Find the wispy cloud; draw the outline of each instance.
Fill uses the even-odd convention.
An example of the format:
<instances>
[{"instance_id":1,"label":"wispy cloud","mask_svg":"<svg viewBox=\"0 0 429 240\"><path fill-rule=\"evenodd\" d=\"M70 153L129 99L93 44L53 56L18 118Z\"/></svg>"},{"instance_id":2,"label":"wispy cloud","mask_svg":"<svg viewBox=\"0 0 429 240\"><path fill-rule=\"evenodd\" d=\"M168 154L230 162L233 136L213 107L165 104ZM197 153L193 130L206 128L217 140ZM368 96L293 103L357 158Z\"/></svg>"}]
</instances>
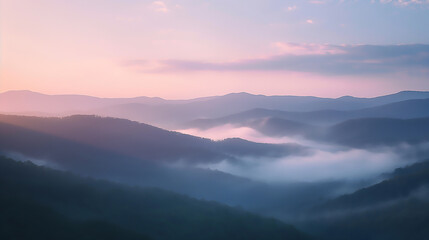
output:
<instances>
[{"instance_id":1,"label":"wispy cloud","mask_svg":"<svg viewBox=\"0 0 429 240\"><path fill-rule=\"evenodd\" d=\"M429 4L429 0L371 0L371 3L375 3L377 2L383 4L393 4L399 6L405 6L416 5Z\"/></svg>"},{"instance_id":2,"label":"wispy cloud","mask_svg":"<svg viewBox=\"0 0 429 240\"><path fill-rule=\"evenodd\" d=\"M169 12L170 10L167 6L167 4L162 1L156 1L152 2L152 7L155 11L165 13Z\"/></svg>"},{"instance_id":3,"label":"wispy cloud","mask_svg":"<svg viewBox=\"0 0 429 240\"><path fill-rule=\"evenodd\" d=\"M296 11L297 10L297 6L295 5L287 7L287 11L291 12L292 11Z\"/></svg>"},{"instance_id":4,"label":"wispy cloud","mask_svg":"<svg viewBox=\"0 0 429 240\"><path fill-rule=\"evenodd\" d=\"M299 44L293 43L277 42L273 45L278 48L282 54L301 55L314 55L333 54L337 54L344 53L346 52L342 51L340 47L334 45L324 44Z\"/></svg>"},{"instance_id":5,"label":"wispy cloud","mask_svg":"<svg viewBox=\"0 0 429 240\"><path fill-rule=\"evenodd\" d=\"M314 4L325 4L326 2L327 1L319 0L313 0L309 1L309 3Z\"/></svg>"},{"instance_id":6,"label":"wispy cloud","mask_svg":"<svg viewBox=\"0 0 429 240\"><path fill-rule=\"evenodd\" d=\"M375 4L375 3L386 4L392 4L398 6L405 6L420 5L429 4L429 0L371 0L370 3ZM363 2L367 2L367 0L310 0L312 1L307 1L311 4L316 4L318 5L330 3L339 3L352 2L356 2L360 1Z\"/></svg>"},{"instance_id":7,"label":"wispy cloud","mask_svg":"<svg viewBox=\"0 0 429 240\"><path fill-rule=\"evenodd\" d=\"M278 42L274 44L281 50L281 54L265 58L243 59L238 61L228 62L209 62L203 61L169 60L159 61L157 65L162 66L151 71L265 71L285 71L308 72L333 75L349 75L372 74L399 72L418 72L429 73L429 45L420 44L404 45L334 45L312 44L294 44ZM140 60L127 61L127 66L146 68L145 62Z\"/></svg>"}]
</instances>

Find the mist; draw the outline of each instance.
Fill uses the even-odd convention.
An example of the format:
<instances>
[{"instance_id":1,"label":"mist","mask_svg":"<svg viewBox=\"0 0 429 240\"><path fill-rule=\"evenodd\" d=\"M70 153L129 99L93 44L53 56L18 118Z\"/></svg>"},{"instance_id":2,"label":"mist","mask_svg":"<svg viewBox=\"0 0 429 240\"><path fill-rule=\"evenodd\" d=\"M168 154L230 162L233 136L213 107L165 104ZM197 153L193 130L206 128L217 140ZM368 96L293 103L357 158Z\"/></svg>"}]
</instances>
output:
<instances>
[{"instance_id":1,"label":"mist","mask_svg":"<svg viewBox=\"0 0 429 240\"><path fill-rule=\"evenodd\" d=\"M0 151L0 155L9 158L22 162L30 162L38 166L41 166L50 168L58 170L67 170L65 169L48 158L45 159L43 158L34 157L17 152L7 151Z\"/></svg>"},{"instance_id":2,"label":"mist","mask_svg":"<svg viewBox=\"0 0 429 240\"><path fill-rule=\"evenodd\" d=\"M216 140L237 137L251 141L263 143L288 144L294 143L309 148L308 154L304 155L295 155L278 158L256 157L243 157L240 162L233 162L226 160L220 162L208 164L200 164L199 167L212 169L255 180L271 183L304 182L337 181L360 181L364 180L379 181L383 179L382 175L392 171L397 168L409 165L423 159L428 156L429 144L425 143L413 145L405 144L401 144L393 146L366 148L354 148L337 145L333 143L319 142L310 140L300 137L272 137L266 136L249 127L238 127L229 124L205 130L193 129L178 130L181 132Z\"/></svg>"}]
</instances>

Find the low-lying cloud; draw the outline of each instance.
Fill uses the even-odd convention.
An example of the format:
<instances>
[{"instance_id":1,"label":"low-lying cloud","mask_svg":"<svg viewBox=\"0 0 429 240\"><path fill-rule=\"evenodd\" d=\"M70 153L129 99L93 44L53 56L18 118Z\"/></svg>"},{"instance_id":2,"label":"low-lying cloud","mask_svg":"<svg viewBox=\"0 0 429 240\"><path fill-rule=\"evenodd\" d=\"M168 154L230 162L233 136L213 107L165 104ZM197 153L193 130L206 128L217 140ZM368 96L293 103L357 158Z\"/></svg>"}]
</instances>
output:
<instances>
[{"instance_id":1,"label":"low-lying cloud","mask_svg":"<svg viewBox=\"0 0 429 240\"><path fill-rule=\"evenodd\" d=\"M17 161L26 162L28 161L34 164L39 166L43 166L59 170L65 170L65 169L54 162L47 159L33 157L17 152L13 152L9 151L5 152L6 151L0 151L0 155L9 158L13 159Z\"/></svg>"},{"instance_id":2,"label":"low-lying cloud","mask_svg":"<svg viewBox=\"0 0 429 240\"><path fill-rule=\"evenodd\" d=\"M266 136L257 131L252 128L248 127L237 127L231 124L227 124L203 130L196 128L191 128L187 129L177 130L176 131L186 134L207 138L218 141L219 140L223 140L229 138L234 138L238 137L249 141L265 143L269 143L278 144L282 143L295 142L292 138L287 137L277 138Z\"/></svg>"},{"instance_id":3,"label":"low-lying cloud","mask_svg":"<svg viewBox=\"0 0 429 240\"><path fill-rule=\"evenodd\" d=\"M396 168L411 164L428 156L429 148L429 144L426 143L413 146L405 144L392 147L383 147L367 149L357 149L311 141L301 138L293 138L287 137L277 138L264 136L252 129L245 127L235 127L232 125L225 125L211 129L206 130L190 129L181 131L199 136L211 138L215 140L219 140L233 137L237 137L256 142L271 143L297 143L312 149L311 154L290 156L279 158L254 158L250 157L242 158L239 164L225 160L217 163L200 165L200 167L214 169L240 176L256 180L267 182L309 182L326 181L347 180L356 181L372 179L373 180L379 180L382 174L390 172Z\"/></svg>"},{"instance_id":4,"label":"low-lying cloud","mask_svg":"<svg viewBox=\"0 0 429 240\"><path fill-rule=\"evenodd\" d=\"M316 150L312 155L306 156L297 156L281 158L273 160L256 159L248 158L244 160L245 164L238 165L227 161L209 165L205 165L205 167L222 171L236 175L266 182L308 182L325 181L348 180L361 180L377 178L381 174L410 163L407 161L401 161L400 156L392 152L375 152L359 149L350 149L346 151L336 152L331 152L320 150Z\"/></svg>"}]
</instances>

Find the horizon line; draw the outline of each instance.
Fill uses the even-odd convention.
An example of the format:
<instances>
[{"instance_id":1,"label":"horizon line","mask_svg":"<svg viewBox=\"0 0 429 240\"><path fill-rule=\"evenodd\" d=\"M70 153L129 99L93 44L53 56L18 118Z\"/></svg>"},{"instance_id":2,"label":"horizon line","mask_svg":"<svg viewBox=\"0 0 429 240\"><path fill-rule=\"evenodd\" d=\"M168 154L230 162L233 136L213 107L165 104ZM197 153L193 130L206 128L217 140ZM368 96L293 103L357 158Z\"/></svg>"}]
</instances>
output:
<instances>
[{"instance_id":1,"label":"horizon line","mask_svg":"<svg viewBox=\"0 0 429 240\"><path fill-rule=\"evenodd\" d=\"M123 99L144 98L157 99L167 101L186 101L200 99L209 98L224 97L230 95L244 95L244 94L253 96L274 97L312 97L324 99L337 99L349 97L363 99L367 99L386 96L393 95L401 93L410 92L429 92L429 90L411 90L409 89L392 92L380 95L376 95L367 97L362 97L350 95L342 95L338 97L324 97L312 95L303 95L279 94L269 95L247 92L244 91L240 92L232 92L223 94L215 95L202 96L193 98L183 98L171 99L155 96L150 96L142 95L126 97L105 97L93 95L86 94L70 93L55 93L55 94L39 92L37 91L25 89L18 89L16 90L9 90L1 92L0 91L0 95L11 93L23 92L42 95L47 96L74 96L89 97L101 99Z\"/></svg>"}]
</instances>

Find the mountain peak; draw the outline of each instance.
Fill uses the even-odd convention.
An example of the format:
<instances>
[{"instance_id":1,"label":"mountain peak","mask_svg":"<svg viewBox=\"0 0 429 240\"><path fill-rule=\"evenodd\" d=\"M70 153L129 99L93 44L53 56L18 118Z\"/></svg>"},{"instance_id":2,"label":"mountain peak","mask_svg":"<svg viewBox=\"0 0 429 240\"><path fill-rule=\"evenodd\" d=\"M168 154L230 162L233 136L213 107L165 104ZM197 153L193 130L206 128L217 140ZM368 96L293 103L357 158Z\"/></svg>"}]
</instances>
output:
<instances>
[{"instance_id":1,"label":"mountain peak","mask_svg":"<svg viewBox=\"0 0 429 240\"><path fill-rule=\"evenodd\" d=\"M230 93L223 96L253 96L255 95L245 92L238 92L236 93Z\"/></svg>"},{"instance_id":2,"label":"mountain peak","mask_svg":"<svg viewBox=\"0 0 429 240\"><path fill-rule=\"evenodd\" d=\"M336 99L347 100L355 99L358 98L350 95L349 95L344 95L346 96L342 96Z\"/></svg>"},{"instance_id":3,"label":"mountain peak","mask_svg":"<svg viewBox=\"0 0 429 240\"><path fill-rule=\"evenodd\" d=\"M44 94L28 90L9 90L11 91L7 91L0 93L0 95L15 95L19 94L21 95L25 94L42 95L46 95Z\"/></svg>"}]
</instances>

